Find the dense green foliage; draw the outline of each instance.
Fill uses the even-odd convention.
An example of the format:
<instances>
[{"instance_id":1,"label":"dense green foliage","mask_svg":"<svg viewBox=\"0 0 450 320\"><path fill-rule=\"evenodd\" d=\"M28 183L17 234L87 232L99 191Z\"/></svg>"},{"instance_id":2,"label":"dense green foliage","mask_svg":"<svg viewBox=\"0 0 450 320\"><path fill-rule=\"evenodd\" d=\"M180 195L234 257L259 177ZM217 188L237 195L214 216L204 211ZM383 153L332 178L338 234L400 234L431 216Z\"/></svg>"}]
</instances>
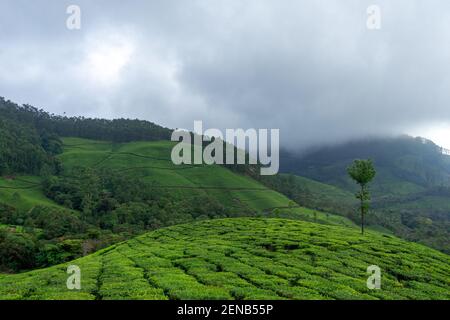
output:
<instances>
[{"instance_id":1,"label":"dense green foliage","mask_svg":"<svg viewBox=\"0 0 450 320\"><path fill-rule=\"evenodd\" d=\"M170 160L170 154L173 143L168 141L150 142L116 143L75 138L63 138L63 151L57 158L61 164L59 175L45 175L41 178L28 176L0 179L0 223L11 226L4 231L13 234L17 226L24 227L23 233L33 244L33 253L13 265L8 263L0 264L0 269L11 271L47 266L89 253L117 241L127 239L137 234L165 226L203 219L263 215L315 221L320 223L353 226L352 222L344 218L300 207L281 194L271 190L250 178L236 173L220 166L175 166ZM25 245L16 238L11 238L17 242L17 248Z\"/></svg>"},{"instance_id":2,"label":"dense green foliage","mask_svg":"<svg viewBox=\"0 0 450 320\"><path fill-rule=\"evenodd\" d=\"M372 181L376 174L376 171L373 165L373 161L369 159L367 160L362 160L358 159L353 161L352 165L351 165L346 169L350 177L362 187L366 186Z\"/></svg>"},{"instance_id":3,"label":"dense green foliage","mask_svg":"<svg viewBox=\"0 0 450 320\"><path fill-rule=\"evenodd\" d=\"M70 117L54 115L29 105L20 106L10 101L0 97L0 119L4 121L6 120L16 125L33 129L40 135L41 143L44 149L52 153L57 153L61 149L56 138L70 136L93 139L112 141L116 142L169 140L171 134L171 130L157 125L148 121L133 119L116 119L112 120L92 118L76 117Z\"/></svg>"},{"instance_id":4,"label":"dense green foliage","mask_svg":"<svg viewBox=\"0 0 450 320\"><path fill-rule=\"evenodd\" d=\"M0 98L0 175L20 173L40 174L43 171L57 171L58 165L53 156L61 151L60 140L56 135L50 134L44 130L39 130L31 123L17 121L15 113L9 114L8 109L9 104Z\"/></svg>"},{"instance_id":5,"label":"dense green foliage","mask_svg":"<svg viewBox=\"0 0 450 320\"><path fill-rule=\"evenodd\" d=\"M47 197L66 207L80 212L84 221L104 229L109 229L116 233L127 232L131 234L142 231L187 221L199 218L226 217L232 215L218 200L206 194L200 194L189 197L183 197L161 188L145 181L142 177L132 173L117 172L106 168L95 170L89 168L77 167L70 170L64 175L47 179L44 184L44 191Z\"/></svg>"},{"instance_id":6,"label":"dense green foliage","mask_svg":"<svg viewBox=\"0 0 450 320\"><path fill-rule=\"evenodd\" d=\"M81 290L67 290L66 283L68 276L66 272L67 264L16 275L0 275L0 299L96 299L100 300L117 299L450 299L450 260L449 256L417 244L409 243L394 237L370 231L363 237L354 229L281 219L232 218L199 222L160 229L116 245L70 263L81 268ZM368 275L366 271L371 264L381 267L381 290L369 290L366 285Z\"/></svg>"}]
</instances>

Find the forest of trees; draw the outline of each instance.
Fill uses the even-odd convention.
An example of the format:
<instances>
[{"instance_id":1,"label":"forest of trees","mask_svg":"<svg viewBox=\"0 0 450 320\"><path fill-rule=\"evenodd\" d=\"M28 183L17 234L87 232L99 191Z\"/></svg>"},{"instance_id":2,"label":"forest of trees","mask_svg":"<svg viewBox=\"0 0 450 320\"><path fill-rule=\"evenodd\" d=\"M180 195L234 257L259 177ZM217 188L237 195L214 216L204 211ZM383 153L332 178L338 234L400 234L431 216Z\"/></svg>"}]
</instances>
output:
<instances>
[{"instance_id":1,"label":"forest of trees","mask_svg":"<svg viewBox=\"0 0 450 320\"><path fill-rule=\"evenodd\" d=\"M38 133L47 132L54 135L63 136L70 136L98 140L105 140L117 142L124 142L146 140L146 141L163 140L169 140L172 130L160 126L148 121L135 119L116 119L112 120L96 118L74 117L69 117L52 114L45 111L26 104L21 106L10 101L0 97L0 117L3 119L8 119L18 123L32 127L36 129Z\"/></svg>"},{"instance_id":2,"label":"forest of trees","mask_svg":"<svg viewBox=\"0 0 450 320\"><path fill-rule=\"evenodd\" d=\"M87 168L76 168L57 176L51 175L45 176L43 185L46 196L64 207L60 209L37 206L30 211L24 212L6 205L1 205L0 224L23 226L26 232L18 233L0 230L0 236L5 242L0 245L0 269L16 271L37 267L42 267L70 260L145 231L152 230L162 227L196 220L229 217L233 214L214 198L202 193L194 193L189 197L173 194L143 181L137 176L111 171L107 169L95 170ZM243 210L239 213L243 216L253 215L252 212ZM11 248L24 254L16 254L11 258Z\"/></svg>"},{"instance_id":3,"label":"forest of trees","mask_svg":"<svg viewBox=\"0 0 450 320\"><path fill-rule=\"evenodd\" d=\"M9 105L0 99L0 174L17 173L21 173L40 174L41 170L46 168L49 170L57 170L58 166L57 162L53 156L62 151L61 142L55 134L50 133L44 129L39 130L30 123L18 120L19 117L18 110L14 113L15 108L3 108Z\"/></svg>"}]
</instances>

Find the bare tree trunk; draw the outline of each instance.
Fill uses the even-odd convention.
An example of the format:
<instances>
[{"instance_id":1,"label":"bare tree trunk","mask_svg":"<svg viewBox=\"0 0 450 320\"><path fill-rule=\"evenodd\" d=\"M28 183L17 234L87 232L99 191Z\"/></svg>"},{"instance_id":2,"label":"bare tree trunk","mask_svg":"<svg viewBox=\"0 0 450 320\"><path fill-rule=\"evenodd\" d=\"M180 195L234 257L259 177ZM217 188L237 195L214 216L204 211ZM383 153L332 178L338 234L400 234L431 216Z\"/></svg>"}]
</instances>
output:
<instances>
[{"instance_id":1,"label":"bare tree trunk","mask_svg":"<svg viewBox=\"0 0 450 320\"><path fill-rule=\"evenodd\" d=\"M361 213L361 234L364 235L364 213L362 208Z\"/></svg>"},{"instance_id":2,"label":"bare tree trunk","mask_svg":"<svg viewBox=\"0 0 450 320\"><path fill-rule=\"evenodd\" d=\"M361 233L363 236L364 232L364 194L365 190L363 185L361 188L361 209Z\"/></svg>"}]
</instances>

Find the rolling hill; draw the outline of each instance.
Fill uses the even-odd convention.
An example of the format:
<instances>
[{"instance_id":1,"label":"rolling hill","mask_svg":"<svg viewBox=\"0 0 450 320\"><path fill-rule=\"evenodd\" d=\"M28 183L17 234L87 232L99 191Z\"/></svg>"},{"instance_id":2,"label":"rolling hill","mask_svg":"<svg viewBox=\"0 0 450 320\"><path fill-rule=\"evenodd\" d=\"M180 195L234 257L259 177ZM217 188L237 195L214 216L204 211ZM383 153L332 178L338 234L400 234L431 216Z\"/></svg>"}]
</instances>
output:
<instances>
[{"instance_id":1,"label":"rolling hill","mask_svg":"<svg viewBox=\"0 0 450 320\"><path fill-rule=\"evenodd\" d=\"M75 138L61 138L62 152L56 157L61 167L59 175L32 176L28 175L8 175L0 178L0 237L5 244L0 250L3 254L0 258L0 272L14 272L52 265L82 256L146 231L170 225L205 219L246 216L258 216L296 219L334 225L355 227L354 223L345 217L299 206L287 197L267 187L250 177L233 171L222 166L192 165L175 166L169 158L174 142L165 141L112 142Z\"/></svg>"},{"instance_id":2,"label":"rolling hill","mask_svg":"<svg viewBox=\"0 0 450 320\"><path fill-rule=\"evenodd\" d=\"M84 299L93 300L122 299L359 299L450 299L450 260L449 256L423 246L371 231L362 237L356 229L283 219L243 218L211 220L179 225L157 230L107 248L93 254L65 264L15 275L0 275L0 299ZM371 264L381 267L381 290L369 290L366 285L367 274L366 270ZM67 265L78 265L81 270L81 290L67 290Z\"/></svg>"},{"instance_id":3,"label":"rolling hill","mask_svg":"<svg viewBox=\"0 0 450 320\"><path fill-rule=\"evenodd\" d=\"M330 214L326 219L326 214L293 204L291 200L248 176L236 173L220 165L174 165L170 158L171 149L176 143L169 141L145 142L115 143L75 138L62 138L64 151L59 157L66 171L79 166L99 169L106 168L119 172L136 175L151 186L151 188L168 190L172 195L185 198L194 197L200 194L216 198L223 205L233 210L238 216L245 208L261 214L272 214L275 209L279 209L278 215L294 217L313 220L315 214L318 219L325 223L353 226L352 222L346 218Z\"/></svg>"},{"instance_id":4,"label":"rolling hill","mask_svg":"<svg viewBox=\"0 0 450 320\"><path fill-rule=\"evenodd\" d=\"M177 166L173 164L170 158L171 149L176 144L169 141L147 142L132 142L122 144L88 140L76 138L63 138L64 152L59 156L65 169L69 169L75 166L80 166L92 168L107 168L120 172L124 172L137 175L155 188L162 188L186 197L190 197L199 193L208 195L219 199L221 203L231 208L238 207L242 204L256 210L263 210L280 206L287 206L289 200L284 196L265 187L248 177L236 174L221 166L195 165L187 165Z\"/></svg>"},{"instance_id":5,"label":"rolling hill","mask_svg":"<svg viewBox=\"0 0 450 320\"><path fill-rule=\"evenodd\" d=\"M14 176L12 177L4 177L0 178L0 202L10 205L20 210L27 211L34 207L39 205L61 209L64 208L53 201L47 198L43 193L41 185L43 180L37 176Z\"/></svg>"}]
</instances>

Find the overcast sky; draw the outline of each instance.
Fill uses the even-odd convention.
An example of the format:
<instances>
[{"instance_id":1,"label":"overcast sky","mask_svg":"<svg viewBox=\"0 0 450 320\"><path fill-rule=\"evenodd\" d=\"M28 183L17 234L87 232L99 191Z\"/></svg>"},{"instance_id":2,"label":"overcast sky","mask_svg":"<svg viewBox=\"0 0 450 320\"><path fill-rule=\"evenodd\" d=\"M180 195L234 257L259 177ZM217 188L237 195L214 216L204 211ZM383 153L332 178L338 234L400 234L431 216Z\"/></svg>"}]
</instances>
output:
<instances>
[{"instance_id":1,"label":"overcast sky","mask_svg":"<svg viewBox=\"0 0 450 320\"><path fill-rule=\"evenodd\" d=\"M194 120L203 120L205 127L230 128L279 128L282 141L287 145L298 147L344 140L362 136L404 133L425 135L450 148L450 2L446 0L363 1L359 0L232 0L122 1L0 0L0 95L19 103L28 103L59 114L105 117L135 117L149 120L168 127L192 129ZM71 3L81 7L81 30L66 29L67 8ZM381 30L371 30L366 27L368 5L377 4L381 10Z\"/></svg>"}]
</instances>

